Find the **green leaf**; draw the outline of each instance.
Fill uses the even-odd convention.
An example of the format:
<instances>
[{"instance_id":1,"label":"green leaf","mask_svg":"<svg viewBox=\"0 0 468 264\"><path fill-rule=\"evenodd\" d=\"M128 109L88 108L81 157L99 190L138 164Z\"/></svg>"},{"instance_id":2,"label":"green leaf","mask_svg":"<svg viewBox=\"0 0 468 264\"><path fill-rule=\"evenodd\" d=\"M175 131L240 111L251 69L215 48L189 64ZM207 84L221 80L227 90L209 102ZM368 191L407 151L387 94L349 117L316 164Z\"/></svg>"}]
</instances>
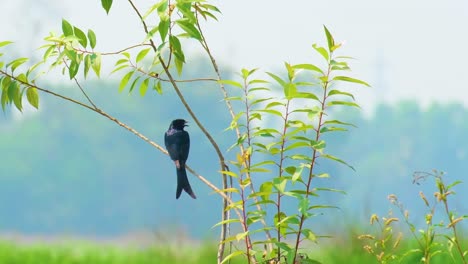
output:
<instances>
[{"instance_id":1,"label":"green leaf","mask_svg":"<svg viewBox=\"0 0 468 264\"><path fill-rule=\"evenodd\" d=\"M318 151L322 151L326 146L326 142L323 140L319 140L321 141L316 142L318 141L313 141L312 144L312 148Z\"/></svg>"},{"instance_id":2,"label":"green leaf","mask_svg":"<svg viewBox=\"0 0 468 264\"><path fill-rule=\"evenodd\" d=\"M101 0L102 7L103 7L107 14L108 14L112 5L113 1L114 0Z\"/></svg>"},{"instance_id":3,"label":"green leaf","mask_svg":"<svg viewBox=\"0 0 468 264\"><path fill-rule=\"evenodd\" d=\"M314 242L316 243L317 241L317 236L309 229L304 229L302 230L301 231L301 232L309 241Z\"/></svg>"},{"instance_id":4,"label":"green leaf","mask_svg":"<svg viewBox=\"0 0 468 264\"><path fill-rule=\"evenodd\" d=\"M249 231L244 232L240 233L239 233L235 235L237 241L239 241L245 238L249 233Z\"/></svg>"},{"instance_id":5,"label":"green leaf","mask_svg":"<svg viewBox=\"0 0 468 264\"><path fill-rule=\"evenodd\" d=\"M310 202L308 197L304 196L300 196L299 201L299 212L303 215L307 215L308 213L308 209L310 205Z\"/></svg>"},{"instance_id":6,"label":"green leaf","mask_svg":"<svg viewBox=\"0 0 468 264\"><path fill-rule=\"evenodd\" d=\"M142 76L139 76L135 78L130 87L129 92L129 93L132 92L136 84L139 80L141 77Z\"/></svg>"},{"instance_id":7,"label":"green leaf","mask_svg":"<svg viewBox=\"0 0 468 264\"><path fill-rule=\"evenodd\" d=\"M29 60L28 58L19 58L17 59L16 59L7 64L6 67L11 67L11 70L14 71L15 71L15 69Z\"/></svg>"},{"instance_id":8,"label":"green leaf","mask_svg":"<svg viewBox=\"0 0 468 264\"><path fill-rule=\"evenodd\" d=\"M87 54L84 59L84 77L86 80L90 67L91 69L91 55L89 54Z\"/></svg>"},{"instance_id":9,"label":"green leaf","mask_svg":"<svg viewBox=\"0 0 468 264\"><path fill-rule=\"evenodd\" d=\"M287 83L278 76L272 73L268 72L266 73L271 77L279 84L284 88L285 87Z\"/></svg>"},{"instance_id":10,"label":"green leaf","mask_svg":"<svg viewBox=\"0 0 468 264\"><path fill-rule=\"evenodd\" d=\"M339 105L350 106L360 108L360 107L357 103L344 101L331 101L327 104L328 106Z\"/></svg>"},{"instance_id":11,"label":"green leaf","mask_svg":"<svg viewBox=\"0 0 468 264\"><path fill-rule=\"evenodd\" d=\"M295 98L314 99L313 100L319 101L319 99L316 95L312 93L303 92L299 92L295 94L294 97Z\"/></svg>"},{"instance_id":12,"label":"green leaf","mask_svg":"<svg viewBox=\"0 0 468 264\"><path fill-rule=\"evenodd\" d=\"M148 49L144 49L139 52L136 58L136 61L137 63L144 59L144 58L148 53L150 50L150 48L146 48Z\"/></svg>"},{"instance_id":13,"label":"green leaf","mask_svg":"<svg viewBox=\"0 0 468 264\"><path fill-rule=\"evenodd\" d=\"M146 18L158 8L161 4L161 2L160 2L158 3L157 3L151 6L151 8L147 10L145 14L144 14L142 18L144 19L142 20L146 20Z\"/></svg>"},{"instance_id":14,"label":"green leaf","mask_svg":"<svg viewBox=\"0 0 468 264\"><path fill-rule=\"evenodd\" d=\"M340 208L336 206L326 205L312 205L314 206L310 206L308 209L308 210L323 209L338 209Z\"/></svg>"},{"instance_id":15,"label":"green leaf","mask_svg":"<svg viewBox=\"0 0 468 264\"><path fill-rule=\"evenodd\" d=\"M368 87L370 87L371 86L367 83L361 80L345 76L336 76L332 79L335 81L342 81L355 83L364 85Z\"/></svg>"},{"instance_id":16,"label":"green leaf","mask_svg":"<svg viewBox=\"0 0 468 264\"><path fill-rule=\"evenodd\" d=\"M31 105L37 109L38 109L39 103L39 97L37 89L33 87L29 87L31 88L27 88L26 95L27 99L30 104Z\"/></svg>"},{"instance_id":17,"label":"green leaf","mask_svg":"<svg viewBox=\"0 0 468 264\"><path fill-rule=\"evenodd\" d=\"M8 90L8 96L11 101L12 99L17 109L21 112L22 112L22 95L21 93L19 84L17 82L11 81Z\"/></svg>"},{"instance_id":18,"label":"green leaf","mask_svg":"<svg viewBox=\"0 0 468 264\"><path fill-rule=\"evenodd\" d=\"M101 64L101 54L99 53L95 53L91 55L91 65L93 70L99 79L100 76Z\"/></svg>"},{"instance_id":19,"label":"green leaf","mask_svg":"<svg viewBox=\"0 0 468 264\"><path fill-rule=\"evenodd\" d=\"M237 256L245 254L244 253L244 251L240 250L236 251L235 251L230 254L224 258L222 262L219 264L223 264L227 262L232 258Z\"/></svg>"},{"instance_id":20,"label":"green leaf","mask_svg":"<svg viewBox=\"0 0 468 264\"><path fill-rule=\"evenodd\" d=\"M56 47L55 45L50 45L45 52L43 56L43 60L46 61L50 56L52 54Z\"/></svg>"},{"instance_id":21,"label":"green leaf","mask_svg":"<svg viewBox=\"0 0 468 264\"><path fill-rule=\"evenodd\" d=\"M284 151L288 151L294 149L302 147L310 147L310 143L309 142L299 141L300 142L295 142L291 144L287 147L284 150Z\"/></svg>"},{"instance_id":22,"label":"green leaf","mask_svg":"<svg viewBox=\"0 0 468 264\"><path fill-rule=\"evenodd\" d=\"M145 40L148 40L153 38L155 34L155 33L159 31L159 26L156 26L152 28L148 33Z\"/></svg>"},{"instance_id":23,"label":"green leaf","mask_svg":"<svg viewBox=\"0 0 468 264\"><path fill-rule=\"evenodd\" d=\"M73 36L74 34L72 25L66 20L64 19L62 19L62 29L64 36Z\"/></svg>"},{"instance_id":24,"label":"green leaf","mask_svg":"<svg viewBox=\"0 0 468 264\"><path fill-rule=\"evenodd\" d=\"M161 82L162 81L158 80L155 85L154 88L158 94L162 94L162 87Z\"/></svg>"},{"instance_id":25,"label":"green leaf","mask_svg":"<svg viewBox=\"0 0 468 264\"><path fill-rule=\"evenodd\" d=\"M329 51L330 53L333 52L334 49L333 49L335 45L335 41L334 41L333 37L325 25L324 26L323 25L324 29L324 30L326 34L327 40Z\"/></svg>"},{"instance_id":26,"label":"green leaf","mask_svg":"<svg viewBox=\"0 0 468 264\"><path fill-rule=\"evenodd\" d=\"M87 34L88 36L89 42L92 49L94 49L96 45L96 36L94 32L90 29L89 29Z\"/></svg>"},{"instance_id":27,"label":"green leaf","mask_svg":"<svg viewBox=\"0 0 468 264\"><path fill-rule=\"evenodd\" d=\"M131 71L127 73L121 80L119 87L119 92L122 92L127 84L134 73L134 71Z\"/></svg>"},{"instance_id":28,"label":"green leaf","mask_svg":"<svg viewBox=\"0 0 468 264\"><path fill-rule=\"evenodd\" d=\"M200 6L208 10L212 10L216 12L221 13L221 12L216 6L205 3L201 3L203 4L200 4Z\"/></svg>"},{"instance_id":29,"label":"green leaf","mask_svg":"<svg viewBox=\"0 0 468 264\"><path fill-rule=\"evenodd\" d=\"M191 37L196 39L200 41L202 40L202 37L200 33L196 27L187 19L180 19L176 21L176 24L181 28Z\"/></svg>"},{"instance_id":30,"label":"green leaf","mask_svg":"<svg viewBox=\"0 0 468 264\"><path fill-rule=\"evenodd\" d=\"M296 169L292 176L292 181L295 182L300 179L301 179L302 171L303 173L304 166L303 166L299 167L299 169Z\"/></svg>"},{"instance_id":31,"label":"green leaf","mask_svg":"<svg viewBox=\"0 0 468 264\"><path fill-rule=\"evenodd\" d=\"M238 175L235 173L231 171L217 171L220 173L231 177L238 178Z\"/></svg>"},{"instance_id":32,"label":"green leaf","mask_svg":"<svg viewBox=\"0 0 468 264\"><path fill-rule=\"evenodd\" d=\"M312 46L315 50L321 54L324 59L328 62L329 60L329 56L328 52L325 48L321 47L316 44L313 44Z\"/></svg>"},{"instance_id":33,"label":"green leaf","mask_svg":"<svg viewBox=\"0 0 468 264\"><path fill-rule=\"evenodd\" d=\"M333 160L345 165L350 168L354 171L355 171L354 167L350 165L344 161L332 155L328 154L322 154L320 157L326 158L332 160Z\"/></svg>"},{"instance_id":34,"label":"green leaf","mask_svg":"<svg viewBox=\"0 0 468 264\"><path fill-rule=\"evenodd\" d=\"M255 100L250 103L250 106L253 106L259 103L260 103L271 100L272 99L274 98L272 97L268 98L263 98Z\"/></svg>"},{"instance_id":35,"label":"green leaf","mask_svg":"<svg viewBox=\"0 0 468 264\"><path fill-rule=\"evenodd\" d=\"M234 86L239 88L243 88L242 84L241 84L238 82L231 80L219 80L218 83L226 84L229 85Z\"/></svg>"},{"instance_id":36,"label":"green leaf","mask_svg":"<svg viewBox=\"0 0 468 264\"><path fill-rule=\"evenodd\" d=\"M142 83L140 87L140 94L141 96L145 96L146 93L148 88L149 80L151 79L147 78L142 82Z\"/></svg>"},{"instance_id":37,"label":"green leaf","mask_svg":"<svg viewBox=\"0 0 468 264\"><path fill-rule=\"evenodd\" d=\"M266 109L262 110L256 110L255 112L267 113L279 116L280 117L282 117L282 113L278 111L271 109Z\"/></svg>"},{"instance_id":38,"label":"green leaf","mask_svg":"<svg viewBox=\"0 0 468 264\"><path fill-rule=\"evenodd\" d=\"M111 74L121 70L125 68L127 68L130 66L128 65L122 65L114 69L111 73Z\"/></svg>"},{"instance_id":39,"label":"green leaf","mask_svg":"<svg viewBox=\"0 0 468 264\"><path fill-rule=\"evenodd\" d=\"M296 97L297 93L297 86L293 83L288 83L284 88L284 94L287 99L290 100Z\"/></svg>"},{"instance_id":40,"label":"green leaf","mask_svg":"<svg viewBox=\"0 0 468 264\"><path fill-rule=\"evenodd\" d=\"M346 194L346 192L342 190L329 188L324 188L320 187L318 188L314 188L315 191L322 191L335 192L343 194Z\"/></svg>"},{"instance_id":41,"label":"green leaf","mask_svg":"<svg viewBox=\"0 0 468 264\"><path fill-rule=\"evenodd\" d=\"M278 178L273 178L273 185L280 193L284 193L286 187L287 181L287 179L283 177L276 177Z\"/></svg>"},{"instance_id":42,"label":"green leaf","mask_svg":"<svg viewBox=\"0 0 468 264\"><path fill-rule=\"evenodd\" d=\"M266 161L262 161L258 163L256 163L251 165L251 168L258 167L266 165L273 165L277 164L273 161L269 160L264 160Z\"/></svg>"},{"instance_id":43,"label":"green leaf","mask_svg":"<svg viewBox=\"0 0 468 264\"><path fill-rule=\"evenodd\" d=\"M266 108L266 109L278 106L285 106L285 104L280 102L275 102L277 101L269 103L265 108Z\"/></svg>"},{"instance_id":44,"label":"green leaf","mask_svg":"<svg viewBox=\"0 0 468 264\"><path fill-rule=\"evenodd\" d=\"M312 64L297 64L299 65L294 65L293 68L297 69L301 69L306 70L315 71L319 73L324 74L324 72L318 67Z\"/></svg>"},{"instance_id":45,"label":"green leaf","mask_svg":"<svg viewBox=\"0 0 468 264\"><path fill-rule=\"evenodd\" d=\"M341 91L334 89L330 91L327 96L338 95L342 95L350 97L354 100L355 100L354 96L350 93Z\"/></svg>"},{"instance_id":46,"label":"green leaf","mask_svg":"<svg viewBox=\"0 0 468 264\"><path fill-rule=\"evenodd\" d=\"M80 29L76 27L74 27L74 34L79 40L79 42L83 48L86 48L87 46L87 38L83 31Z\"/></svg>"},{"instance_id":47,"label":"green leaf","mask_svg":"<svg viewBox=\"0 0 468 264\"><path fill-rule=\"evenodd\" d=\"M263 183L262 183L259 190L260 190L261 193L263 193L261 197L262 197L263 200L269 200L270 195L272 194L273 184L272 182L267 181Z\"/></svg>"},{"instance_id":48,"label":"green leaf","mask_svg":"<svg viewBox=\"0 0 468 264\"><path fill-rule=\"evenodd\" d=\"M72 60L69 66L69 75L70 79L72 79L77 75L79 68L79 64L73 61Z\"/></svg>"},{"instance_id":49,"label":"green leaf","mask_svg":"<svg viewBox=\"0 0 468 264\"><path fill-rule=\"evenodd\" d=\"M463 182L459 180L456 181L446 187L447 190L449 190L455 186Z\"/></svg>"},{"instance_id":50,"label":"green leaf","mask_svg":"<svg viewBox=\"0 0 468 264\"><path fill-rule=\"evenodd\" d=\"M330 126L324 126L320 129L320 133L332 132L341 131L349 131L346 128Z\"/></svg>"},{"instance_id":51,"label":"green leaf","mask_svg":"<svg viewBox=\"0 0 468 264\"><path fill-rule=\"evenodd\" d=\"M165 42L165 40L169 31L170 23L169 19L161 19L158 26L159 32L161 37L161 41L164 42Z\"/></svg>"},{"instance_id":52,"label":"green leaf","mask_svg":"<svg viewBox=\"0 0 468 264\"><path fill-rule=\"evenodd\" d=\"M1 101L2 109L4 112L5 110L5 108L9 101L8 94L8 93L7 89L1 89L2 93L0 101Z\"/></svg>"},{"instance_id":53,"label":"green leaf","mask_svg":"<svg viewBox=\"0 0 468 264\"><path fill-rule=\"evenodd\" d=\"M287 70L288 75L288 79L291 83L295 77L295 70L290 64L285 62L286 63L284 63Z\"/></svg>"},{"instance_id":54,"label":"green leaf","mask_svg":"<svg viewBox=\"0 0 468 264\"><path fill-rule=\"evenodd\" d=\"M185 62L185 57L182 49L181 44L179 40L176 36L171 35L169 39L173 54L175 55L177 59L178 59L182 62Z\"/></svg>"},{"instance_id":55,"label":"green leaf","mask_svg":"<svg viewBox=\"0 0 468 264\"><path fill-rule=\"evenodd\" d=\"M178 74L181 75L182 73L184 61L183 61L176 57L174 61L175 63Z\"/></svg>"},{"instance_id":56,"label":"green leaf","mask_svg":"<svg viewBox=\"0 0 468 264\"><path fill-rule=\"evenodd\" d=\"M13 43L14 42L8 41L3 41L1 42L0 43L0 47L2 47Z\"/></svg>"},{"instance_id":57,"label":"green leaf","mask_svg":"<svg viewBox=\"0 0 468 264\"><path fill-rule=\"evenodd\" d=\"M235 219L235 218L233 219L227 219L219 222L213 226L212 227L212 228L223 225L223 224L238 223L241 221L239 219Z\"/></svg>"},{"instance_id":58,"label":"green leaf","mask_svg":"<svg viewBox=\"0 0 468 264\"><path fill-rule=\"evenodd\" d=\"M354 124L340 121L338 120L328 120L323 123L324 125L327 124L336 124L348 126L357 127Z\"/></svg>"}]
</instances>

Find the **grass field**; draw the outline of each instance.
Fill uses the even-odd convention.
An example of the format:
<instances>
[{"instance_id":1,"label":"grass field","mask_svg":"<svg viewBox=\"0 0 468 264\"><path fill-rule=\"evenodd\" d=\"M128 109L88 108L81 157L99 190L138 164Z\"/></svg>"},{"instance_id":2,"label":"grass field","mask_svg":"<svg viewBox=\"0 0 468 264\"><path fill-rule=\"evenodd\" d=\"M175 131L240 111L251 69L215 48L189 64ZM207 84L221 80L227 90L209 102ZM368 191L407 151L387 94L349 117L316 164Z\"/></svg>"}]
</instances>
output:
<instances>
[{"instance_id":1,"label":"grass field","mask_svg":"<svg viewBox=\"0 0 468 264\"><path fill-rule=\"evenodd\" d=\"M207 244L191 248L186 245L182 248L173 246L169 247L162 246L141 248L126 246L115 246L105 245L88 242L40 243L28 244L3 241L0 245L0 263L11 264L34 264L38 263L51 264L168 264L182 263L187 264L205 264L216 263L216 246ZM310 248L313 258L321 263L344 263L348 264L379 263L374 256L363 250L361 240L351 239L335 244L330 244L319 246L315 245ZM460 259L455 260L447 253L436 254L430 263L437 264L462 263ZM418 253L410 253L400 262L394 262L411 264L420 263L422 254ZM399 245L399 249L393 253L402 254L418 247L413 244ZM233 259L232 264L245 263L243 259Z\"/></svg>"}]
</instances>

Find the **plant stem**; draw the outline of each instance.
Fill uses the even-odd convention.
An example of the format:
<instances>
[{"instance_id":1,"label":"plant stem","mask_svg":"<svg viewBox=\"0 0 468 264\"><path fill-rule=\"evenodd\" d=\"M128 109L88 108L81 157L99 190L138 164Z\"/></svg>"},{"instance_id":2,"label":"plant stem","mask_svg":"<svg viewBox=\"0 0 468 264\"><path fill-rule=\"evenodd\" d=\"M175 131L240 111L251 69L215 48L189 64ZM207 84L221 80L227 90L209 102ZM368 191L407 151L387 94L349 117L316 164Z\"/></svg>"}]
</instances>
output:
<instances>
[{"instance_id":1,"label":"plant stem","mask_svg":"<svg viewBox=\"0 0 468 264\"><path fill-rule=\"evenodd\" d=\"M214 70L217 76L218 80L222 80L219 68L215 59L210 50L205 37L202 29L199 22L198 12L195 12L196 16L196 24L201 35L201 45L205 50L210 60ZM223 94L224 100L228 109L232 119L234 119L235 116L233 108L228 98L228 94L225 88L223 83L219 82L220 88ZM227 206L227 201L223 199L222 218L222 222L230 218L230 211L226 210ZM229 231L229 224L222 224L220 238L220 242L225 240ZM218 253L217 257L218 263L222 262L225 249L225 243L220 243L218 249ZM222 179L223 188L228 188L228 184L227 175L222 174L223 180ZM239 130L236 126L236 133L238 139L241 135ZM233 187L232 178L230 178L229 187ZM232 242L230 242L230 251L232 251ZM227 195L232 196L231 192ZM242 154L244 152L241 146Z\"/></svg>"},{"instance_id":2,"label":"plant stem","mask_svg":"<svg viewBox=\"0 0 468 264\"><path fill-rule=\"evenodd\" d=\"M449 225L450 225L453 232L453 236L454 236L452 243L454 243L456 246L458 252L463 261L464 264L467 264L463 251L459 242L456 226L456 224L453 224L453 217L451 213L450 212L447 200L447 190L445 184L441 183L442 187L443 193L441 193L443 204L444 204L445 212L449 220ZM440 182L441 181L443 180L439 178Z\"/></svg>"},{"instance_id":3,"label":"plant stem","mask_svg":"<svg viewBox=\"0 0 468 264\"><path fill-rule=\"evenodd\" d=\"M288 98L285 108L285 115L283 119L283 130L281 142L280 160L278 168L278 174L280 178L282 177L283 173L283 165L285 158L284 156L285 152L286 140L287 124L289 116L289 110L290 102L291 102ZM278 190L277 197L277 201L276 205L277 209L277 222L280 223L282 219L281 218L281 202L282 194ZM281 226L279 223L277 227L277 240L279 244L281 241ZM281 249L278 243L277 252L277 260L280 261L281 257Z\"/></svg>"},{"instance_id":4,"label":"plant stem","mask_svg":"<svg viewBox=\"0 0 468 264\"><path fill-rule=\"evenodd\" d=\"M202 124L194 113L191 108L186 101L173 77L163 59L160 55L158 55L159 59L163 68L179 98L184 106L188 112L200 129L205 135L212 145L217 153L221 169L221 171L229 170L228 166L225 164L225 160L223 155L218 145L211 135ZM138 9L135 5L132 0L128 0L128 1L140 19L142 24L144 28L145 33L148 34L148 29L147 25ZM222 257L224 254L224 243L219 243L223 245L219 247L218 252L218 263L222 262ZM152 39L149 39L154 52L157 52L157 48ZM223 186L227 186L227 176L223 173ZM221 236L225 238L226 230L222 227ZM223 202L223 209L227 207L227 203L225 199ZM223 213L223 220L226 219L226 213Z\"/></svg>"},{"instance_id":5,"label":"plant stem","mask_svg":"<svg viewBox=\"0 0 468 264\"><path fill-rule=\"evenodd\" d=\"M321 110L319 114L319 118L317 128L315 129L316 133L315 142L319 141L321 134L320 132L323 124L323 120L324 114L326 107L327 93L330 83L329 79L332 70L330 60L328 62L328 67L326 76L326 80L323 84L323 94L322 99L320 103ZM305 195L308 199L311 186L311 183L314 176L313 173L318 155L317 150L313 147L312 156L312 160L310 164L309 174L307 183L306 188L306 193ZM301 234L306 217L305 214L301 214L299 226L296 238L295 245L293 263L296 263L297 255L301 239ZM330 58L332 57L332 53L330 53Z\"/></svg>"}]
</instances>

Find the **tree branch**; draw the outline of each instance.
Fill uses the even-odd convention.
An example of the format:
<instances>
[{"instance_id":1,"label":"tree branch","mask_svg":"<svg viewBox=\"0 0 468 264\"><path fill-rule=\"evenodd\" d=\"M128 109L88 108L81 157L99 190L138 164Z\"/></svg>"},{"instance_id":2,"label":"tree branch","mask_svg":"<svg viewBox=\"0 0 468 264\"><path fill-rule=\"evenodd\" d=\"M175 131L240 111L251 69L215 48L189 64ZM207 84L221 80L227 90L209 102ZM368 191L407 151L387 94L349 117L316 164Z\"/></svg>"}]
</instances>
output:
<instances>
[{"instance_id":1,"label":"tree branch","mask_svg":"<svg viewBox=\"0 0 468 264\"><path fill-rule=\"evenodd\" d=\"M161 56L158 55L159 60L163 68L179 98L186 109L192 118L200 129L205 135L217 153L220 165L222 171L229 170L228 166L225 164L225 160L223 155L218 145L211 135L202 124L197 117L188 104L180 90L168 67ZM225 225L224 221L226 220L224 212L223 214L222 220L223 222L223 228L221 232L222 233L221 237L224 238L218 250L218 263L221 262L224 255L224 241L226 236ZM149 33L146 23L138 9L135 5L132 0L128 0L128 1L140 19L144 29L145 33ZM157 48L152 39L150 39L151 46L152 46L154 51L157 52ZM227 176L223 174L223 186L227 186ZM226 205L224 201L223 208L223 212ZM228 197L223 197L225 200Z\"/></svg>"}]
</instances>

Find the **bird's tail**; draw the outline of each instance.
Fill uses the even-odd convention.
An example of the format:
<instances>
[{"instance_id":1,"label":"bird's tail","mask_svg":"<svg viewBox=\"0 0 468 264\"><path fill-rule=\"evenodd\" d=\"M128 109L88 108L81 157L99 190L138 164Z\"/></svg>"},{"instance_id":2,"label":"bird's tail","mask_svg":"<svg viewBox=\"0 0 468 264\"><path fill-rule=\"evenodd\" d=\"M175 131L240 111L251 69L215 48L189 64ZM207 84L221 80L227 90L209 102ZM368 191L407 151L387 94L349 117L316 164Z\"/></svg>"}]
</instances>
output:
<instances>
[{"instance_id":1,"label":"bird's tail","mask_svg":"<svg viewBox=\"0 0 468 264\"><path fill-rule=\"evenodd\" d=\"M189 194L193 199L196 199L196 196L192 189L189 183L188 178L186 173L185 164L181 164L180 168L176 169L177 171L177 183L176 198L177 200L180 196L182 191L183 190Z\"/></svg>"}]
</instances>

